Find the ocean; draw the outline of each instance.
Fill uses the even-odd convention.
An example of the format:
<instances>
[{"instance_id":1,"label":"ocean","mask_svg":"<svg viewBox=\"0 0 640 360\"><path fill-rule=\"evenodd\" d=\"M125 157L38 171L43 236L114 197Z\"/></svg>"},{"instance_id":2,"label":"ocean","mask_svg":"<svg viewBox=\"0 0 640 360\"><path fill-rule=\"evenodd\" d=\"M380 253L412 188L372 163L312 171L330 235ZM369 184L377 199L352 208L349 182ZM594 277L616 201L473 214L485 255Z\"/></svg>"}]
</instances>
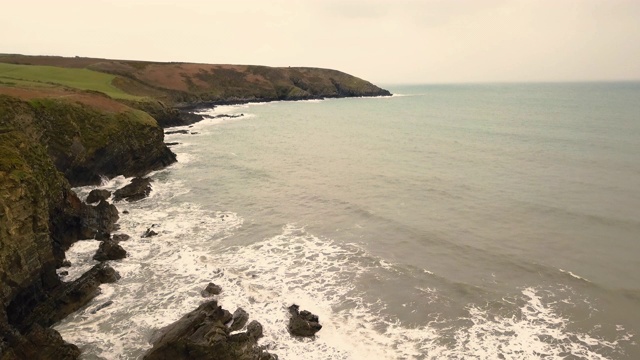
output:
<instances>
[{"instance_id":1,"label":"ocean","mask_svg":"<svg viewBox=\"0 0 640 360\"><path fill-rule=\"evenodd\" d=\"M187 134L168 134L179 163L151 174L154 188L149 198L133 203L119 203L121 232L132 236L124 245L128 258L110 263L123 277L118 283L102 285L102 295L55 326L65 339L81 347L84 359L138 359L150 346L150 336L206 300L199 293L211 281L223 287L218 303L232 312L240 306L265 327L265 337L259 342L284 359L639 359L640 326L640 83L477 84L389 86L392 97L338 99L222 106L202 112L210 115L229 114L243 117L208 119L183 129ZM318 315L323 328L314 339L293 339L287 332L288 306L295 304ZM94 240L77 242L66 254L73 264L65 280L73 279L97 262L90 260L99 243ZM131 180L120 177L105 180L100 188L114 190ZM148 227L159 233L153 238L140 238ZM94 186L75 189L83 198Z\"/></svg>"}]
</instances>

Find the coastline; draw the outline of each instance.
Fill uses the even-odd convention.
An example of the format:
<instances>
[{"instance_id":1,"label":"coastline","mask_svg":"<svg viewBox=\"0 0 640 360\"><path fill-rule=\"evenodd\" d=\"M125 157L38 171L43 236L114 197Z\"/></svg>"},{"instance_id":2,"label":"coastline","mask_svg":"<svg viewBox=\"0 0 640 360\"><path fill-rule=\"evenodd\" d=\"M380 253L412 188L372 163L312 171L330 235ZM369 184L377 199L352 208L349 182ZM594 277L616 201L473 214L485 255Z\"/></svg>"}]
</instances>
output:
<instances>
[{"instance_id":1,"label":"coastline","mask_svg":"<svg viewBox=\"0 0 640 360\"><path fill-rule=\"evenodd\" d=\"M45 358L75 359L81 354L76 346L65 342L49 326L85 305L100 292L99 283L114 281L120 276L107 266L95 267L74 281L68 282L60 281L55 270L66 264L64 251L77 241L92 237L100 240L109 239L117 227L118 214L108 202L100 203L105 210L95 211L97 207L82 203L70 186L97 184L105 175L111 178L121 174L129 176L145 176L176 161L175 156L163 142L164 136L160 129L193 124L207 117L194 113L201 109L210 109L212 104L222 105L289 100L309 100L361 96L387 96L388 92L356 94L348 91L336 94L274 98L229 99L212 102L197 100L178 106L165 105L160 102L148 111L129 101L119 101L124 107L102 95L71 91L72 103L60 99L38 100L49 93L29 88L19 91L13 84L0 86L0 97L3 102L0 135L7 138L5 144L15 143L18 150L17 163L0 164L0 180L14 184L10 187L2 186L4 208L12 213L18 198L26 201L44 192L51 194L42 204L26 212L37 210L40 214L36 229L28 222L18 222L15 216L4 217L6 233L2 234L2 244L17 244L4 248L21 257L20 262L31 264L29 268L19 271L11 270L10 253L2 252L0 258L3 277L12 272L24 277L4 282L10 286L0 289L4 305L0 315L0 327L5 335L0 345L0 359ZM113 130L97 130L97 134L112 141L104 143L92 140L86 134L94 133L96 129L83 131L83 125L89 129L96 124L92 119L114 113L119 114L131 114L131 120L118 114L116 119L123 125ZM41 251L39 263L31 260L31 239L37 233L47 233L36 246ZM157 122L149 123L150 115L141 117L126 104L142 110L154 117ZM23 152L28 141L36 146L25 159ZM67 122L72 126L51 127L47 121ZM19 227L26 238L18 242L13 237ZM23 166L28 177L17 176L17 166ZM44 161L48 174L40 174L43 168L33 161ZM55 182L46 184L40 180L47 177ZM142 124L139 131L130 126L137 123ZM42 345L48 349L34 353ZM81 136L72 135L79 127ZM36 315L26 315L35 311Z\"/></svg>"}]
</instances>

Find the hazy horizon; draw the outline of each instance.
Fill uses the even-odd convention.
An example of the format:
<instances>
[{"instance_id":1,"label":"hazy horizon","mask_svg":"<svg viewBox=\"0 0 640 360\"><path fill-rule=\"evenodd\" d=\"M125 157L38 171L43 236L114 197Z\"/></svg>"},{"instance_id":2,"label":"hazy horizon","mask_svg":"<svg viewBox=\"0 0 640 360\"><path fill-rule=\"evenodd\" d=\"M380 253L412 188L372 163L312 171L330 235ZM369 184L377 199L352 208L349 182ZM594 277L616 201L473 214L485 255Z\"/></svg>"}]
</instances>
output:
<instances>
[{"instance_id":1,"label":"hazy horizon","mask_svg":"<svg viewBox=\"0 0 640 360\"><path fill-rule=\"evenodd\" d=\"M6 5L0 17L0 53L16 53L30 55L75 56L148 61L319 67L340 70L378 84L398 85L409 84L640 81L640 2L631 0L567 0L562 2L546 0L424 0L385 1L381 0L313 1L280 0L271 2L245 1L207 3L194 0L177 1L161 0L102 0L93 2L27 0Z\"/></svg>"}]
</instances>

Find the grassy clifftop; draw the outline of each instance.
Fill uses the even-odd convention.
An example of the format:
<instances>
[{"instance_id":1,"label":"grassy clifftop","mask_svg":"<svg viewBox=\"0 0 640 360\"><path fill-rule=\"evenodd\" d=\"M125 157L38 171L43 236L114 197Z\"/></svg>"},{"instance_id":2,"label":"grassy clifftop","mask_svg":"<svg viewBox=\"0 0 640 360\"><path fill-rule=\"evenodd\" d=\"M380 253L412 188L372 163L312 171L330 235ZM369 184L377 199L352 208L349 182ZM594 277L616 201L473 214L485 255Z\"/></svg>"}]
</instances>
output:
<instances>
[{"instance_id":1,"label":"grassy clifftop","mask_svg":"<svg viewBox=\"0 0 640 360\"><path fill-rule=\"evenodd\" d=\"M328 69L297 67L278 68L274 67L246 65L225 65L182 63L166 63L84 58L72 58L45 56L0 55L0 81L32 81L31 73L48 74L48 82L79 89L100 91L114 98L127 99L153 99L162 101L170 105L196 104L200 102L212 102L217 103L262 100L289 100L330 97L373 96L385 96L391 93L364 80L342 72Z\"/></svg>"},{"instance_id":2,"label":"grassy clifftop","mask_svg":"<svg viewBox=\"0 0 640 360\"><path fill-rule=\"evenodd\" d=\"M0 81L6 85L16 85L32 87L48 88L59 85L81 90L91 90L101 92L115 99L128 99L138 100L142 98L127 93L113 85L116 76L86 69L81 69L65 68L50 66L31 66L0 63Z\"/></svg>"}]
</instances>

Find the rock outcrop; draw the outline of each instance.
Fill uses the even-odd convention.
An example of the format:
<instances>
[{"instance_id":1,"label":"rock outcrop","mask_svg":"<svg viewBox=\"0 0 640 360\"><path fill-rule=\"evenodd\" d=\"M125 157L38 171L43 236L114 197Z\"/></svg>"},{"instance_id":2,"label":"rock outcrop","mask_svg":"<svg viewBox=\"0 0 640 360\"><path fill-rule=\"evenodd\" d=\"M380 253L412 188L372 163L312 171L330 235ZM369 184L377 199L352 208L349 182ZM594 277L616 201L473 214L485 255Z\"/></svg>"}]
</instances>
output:
<instances>
[{"instance_id":1,"label":"rock outcrop","mask_svg":"<svg viewBox=\"0 0 640 360\"><path fill-rule=\"evenodd\" d=\"M125 200L128 202L140 200L148 196L151 191L151 180L148 178L143 178L137 177L132 179L131 183L119 189L114 192L114 200L117 201Z\"/></svg>"},{"instance_id":2,"label":"rock outcrop","mask_svg":"<svg viewBox=\"0 0 640 360\"><path fill-rule=\"evenodd\" d=\"M209 283L204 290L201 291L201 295L204 297L215 296L213 295L218 295L222 292L222 288L220 286L213 283Z\"/></svg>"},{"instance_id":3,"label":"rock outcrop","mask_svg":"<svg viewBox=\"0 0 640 360\"><path fill-rule=\"evenodd\" d=\"M295 304L289 307L289 311L291 316L288 326L288 330L291 335L303 337L310 337L315 335L322 327L319 323L319 317L305 310L299 312L299 306Z\"/></svg>"},{"instance_id":4,"label":"rock outcrop","mask_svg":"<svg viewBox=\"0 0 640 360\"><path fill-rule=\"evenodd\" d=\"M231 335L231 329L225 325L231 321L233 317L230 313L219 306L216 300L211 300L201 305L195 310L185 315L176 322L163 329L153 342L153 347L144 356L144 360L196 360L200 359L215 360L274 360L278 358L257 345L257 340L263 336L262 326L257 321L252 321L247 327L247 331Z\"/></svg>"},{"instance_id":5,"label":"rock outcrop","mask_svg":"<svg viewBox=\"0 0 640 360\"><path fill-rule=\"evenodd\" d=\"M111 192L107 190L99 189L93 189L88 195L86 199L87 204L92 204L100 202L102 200L108 200L111 196Z\"/></svg>"},{"instance_id":6,"label":"rock outcrop","mask_svg":"<svg viewBox=\"0 0 640 360\"><path fill-rule=\"evenodd\" d=\"M101 242L98 249L93 257L93 259L98 261L117 260L125 258L127 254L125 250L119 245L117 241L110 239L108 239Z\"/></svg>"}]
</instances>

